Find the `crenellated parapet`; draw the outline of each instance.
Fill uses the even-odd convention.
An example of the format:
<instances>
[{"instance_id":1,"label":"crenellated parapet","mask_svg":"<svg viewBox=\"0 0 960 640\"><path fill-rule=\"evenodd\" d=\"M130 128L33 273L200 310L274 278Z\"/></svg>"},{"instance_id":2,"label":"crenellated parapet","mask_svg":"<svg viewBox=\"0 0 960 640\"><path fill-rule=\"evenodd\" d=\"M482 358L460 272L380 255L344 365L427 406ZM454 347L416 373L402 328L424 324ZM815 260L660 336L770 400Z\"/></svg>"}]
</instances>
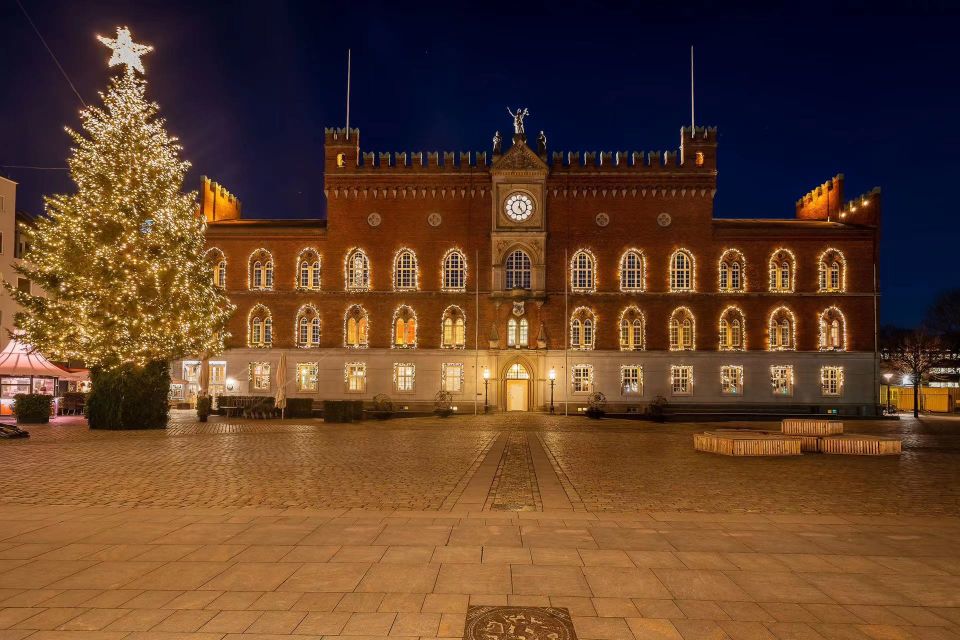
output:
<instances>
[{"instance_id":1,"label":"crenellated parapet","mask_svg":"<svg viewBox=\"0 0 960 640\"><path fill-rule=\"evenodd\" d=\"M844 177L842 173L831 178L802 196L796 203L796 218L804 220L837 220L843 203L843 185Z\"/></svg>"},{"instance_id":2,"label":"crenellated parapet","mask_svg":"<svg viewBox=\"0 0 960 640\"><path fill-rule=\"evenodd\" d=\"M241 201L221 185L205 176L201 176L200 201L200 212L208 222L213 222L227 220L236 220L241 218Z\"/></svg>"},{"instance_id":3,"label":"crenellated parapet","mask_svg":"<svg viewBox=\"0 0 960 640\"><path fill-rule=\"evenodd\" d=\"M842 206L839 213L839 221L848 224L868 225L874 226L879 224L880 217L881 191L880 187L875 187L868 192L861 194L846 202Z\"/></svg>"}]
</instances>

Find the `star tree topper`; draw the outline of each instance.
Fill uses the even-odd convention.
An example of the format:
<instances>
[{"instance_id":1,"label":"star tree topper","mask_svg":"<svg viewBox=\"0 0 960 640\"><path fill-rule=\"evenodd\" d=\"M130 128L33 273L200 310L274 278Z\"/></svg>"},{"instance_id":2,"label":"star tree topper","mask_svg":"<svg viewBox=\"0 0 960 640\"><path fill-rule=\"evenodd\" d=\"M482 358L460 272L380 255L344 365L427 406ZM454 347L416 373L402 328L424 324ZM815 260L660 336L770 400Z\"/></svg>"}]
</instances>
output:
<instances>
[{"instance_id":1,"label":"star tree topper","mask_svg":"<svg viewBox=\"0 0 960 640\"><path fill-rule=\"evenodd\" d=\"M110 67L120 64L127 65L127 70L134 69L142 74L146 73L139 57L154 50L152 46L134 43L131 38L129 27L117 27L117 38L112 39L97 35L97 39L112 50L112 55L108 63Z\"/></svg>"}]
</instances>

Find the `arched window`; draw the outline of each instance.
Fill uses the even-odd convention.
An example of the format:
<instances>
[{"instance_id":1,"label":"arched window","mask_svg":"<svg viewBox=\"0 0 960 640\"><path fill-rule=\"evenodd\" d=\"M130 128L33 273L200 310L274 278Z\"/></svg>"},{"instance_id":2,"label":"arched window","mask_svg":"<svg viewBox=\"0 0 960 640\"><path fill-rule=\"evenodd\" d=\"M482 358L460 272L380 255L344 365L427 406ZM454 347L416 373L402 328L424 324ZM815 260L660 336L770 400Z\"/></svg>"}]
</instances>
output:
<instances>
[{"instance_id":1,"label":"arched window","mask_svg":"<svg viewBox=\"0 0 960 640\"><path fill-rule=\"evenodd\" d=\"M320 318L316 308L311 305L304 305L297 311L296 320L296 343L299 348L311 348L320 346Z\"/></svg>"},{"instance_id":2,"label":"arched window","mask_svg":"<svg viewBox=\"0 0 960 640\"><path fill-rule=\"evenodd\" d=\"M344 318L344 346L350 348L362 348L368 346L369 327L367 311L360 305L354 305L347 309Z\"/></svg>"},{"instance_id":3,"label":"arched window","mask_svg":"<svg viewBox=\"0 0 960 640\"><path fill-rule=\"evenodd\" d=\"M571 272L571 290L575 292L593 292L596 288L596 261L594 256L588 250L578 250L572 257L570 266Z\"/></svg>"},{"instance_id":4,"label":"arched window","mask_svg":"<svg viewBox=\"0 0 960 640\"><path fill-rule=\"evenodd\" d=\"M261 304L257 304L250 311L248 315L248 347L263 348L272 346L272 317L268 308Z\"/></svg>"},{"instance_id":5,"label":"arched window","mask_svg":"<svg viewBox=\"0 0 960 640\"><path fill-rule=\"evenodd\" d=\"M589 309L585 307L579 307L572 312L570 323L570 345L572 349L585 350L590 350L594 348L595 342L595 331L596 323L595 314Z\"/></svg>"},{"instance_id":6,"label":"arched window","mask_svg":"<svg viewBox=\"0 0 960 640\"><path fill-rule=\"evenodd\" d=\"M786 249L779 249L772 254L769 263L770 287L770 291L791 292L794 290L795 277L795 259L792 253Z\"/></svg>"},{"instance_id":7,"label":"arched window","mask_svg":"<svg viewBox=\"0 0 960 640\"><path fill-rule=\"evenodd\" d=\"M743 256L738 250L732 249L724 252L719 263L719 290L722 292L736 292L743 291L744 287L744 268L745 264Z\"/></svg>"},{"instance_id":8,"label":"arched window","mask_svg":"<svg viewBox=\"0 0 960 640\"><path fill-rule=\"evenodd\" d=\"M670 257L670 290L675 292L690 291L694 290L693 269L694 271L692 254L684 250L678 250Z\"/></svg>"},{"instance_id":9,"label":"arched window","mask_svg":"<svg viewBox=\"0 0 960 640\"><path fill-rule=\"evenodd\" d=\"M297 280L296 285L298 289L305 290L319 290L321 287L321 259L319 253L314 249L308 249L302 250L297 259Z\"/></svg>"},{"instance_id":10,"label":"arched window","mask_svg":"<svg viewBox=\"0 0 960 640\"><path fill-rule=\"evenodd\" d=\"M739 308L731 306L725 309L721 314L719 322L719 350L744 350L746 347L745 334L745 320L743 312Z\"/></svg>"},{"instance_id":11,"label":"arched window","mask_svg":"<svg viewBox=\"0 0 960 640\"><path fill-rule=\"evenodd\" d=\"M465 348L465 315L462 309L455 305L451 305L444 311L442 319L442 337L441 348Z\"/></svg>"},{"instance_id":12,"label":"arched window","mask_svg":"<svg viewBox=\"0 0 960 640\"><path fill-rule=\"evenodd\" d=\"M793 313L787 307L779 307L771 313L768 327L769 345L770 350L795 350L795 321Z\"/></svg>"},{"instance_id":13,"label":"arched window","mask_svg":"<svg viewBox=\"0 0 960 640\"><path fill-rule=\"evenodd\" d=\"M416 256L412 250L408 249L401 249L396 255L394 263L394 286L395 290L415 290L418 286L418 273Z\"/></svg>"},{"instance_id":14,"label":"arched window","mask_svg":"<svg viewBox=\"0 0 960 640\"><path fill-rule=\"evenodd\" d=\"M464 291L466 288L466 260L464 254L458 250L449 250L443 259L442 266L442 289L446 291Z\"/></svg>"},{"instance_id":15,"label":"arched window","mask_svg":"<svg viewBox=\"0 0 960 640\"><path fill-rule=\"evenodd\" d=\"M621 291L628 291L641 292L645 290L645 259L642 253L638 250L634 249L629 249L621 257L619 278Z\"/></svg>"},{"instance_id":16,"label":"arched window","mask_svg":"<svg viewBox=\"0 0 960 640\"><path fill-rule=\"evenodd\" d=\"M627 351L643 350L645 347L645 339L644 316L637 307L632 306L627 308L621 313L620 320L620 350Z\"/></svg>"},{"instance_id":17,"label":"arched window","mask_svg":"<svg viewBox=\"0 0 960 640\"><path fill-rule=\"evenodd\" d=\"M402 305L394 311L392 326L393 337L392 344L393 348L417 348L417 321L416 316L412 309L406 305Z\"/></svg>"},{"instance_id":18,"label":"arched window","mask_svg":"<svg viewBox=\"0 0 960 640\"><path fill-rule=\"evenodd\" d=\"M845 260L843 255L838 249L828 249L822 253L818 261L819 283L819 292L841 292L845 290Z\"/></svg>"},{"instance_id":19,"label":"arched window","mask_svg":"<svg viewBox=\"0 0 960 640\"><path fill-rule=\"evenodd\" d=\"M685 307L680 307L672 312L669 322L669 348L674 351L681 350L693 350L695 343L695 320L691 311Z\"/></svg>"},{"instance_id":20,"label":"arched window","mask_svg":"<svg viewBox=\"0 0 960 640\"><path fill-rule=\"evenodd\" d=\"M528 254L522 250L517 249L509 254L505 262L505 283L506 289L531 289L531 277L532 269L531 260Z\"/></svg>"},{"instance_id":21,"label":"arched window","mask_svg":"<svg viewBox=\"0 0 960 640\"><path fill-rule=\"evenodd\" d=\"M820 350L834 350L841 351L846 350L846 342L845 319L841 311L836 307L830 307L822 312L820 316L819 326L820 334Z\"/></svg>"},{"instance_id":22,"label":"arched window","mask_svg":"<svg viewBox=\"0 0 960 640\"><path fill-rule=\"evenodd\" d=\"M249 261L249 280L248 285L251 290L269 290L273 288L274 272L274 265L272 256L266 249L257 249L251 255Z\"/></svg>"},{"instance_id":23,"label":"arched window","mask_svg":"<svg viewBox=\"0 0 960 640\"><path fill-rule=\"evenodd\" d=\"M227 263L223 252L218 248L213 247L207 250L205 257L212 271L212 282L214 286L223 289L226 287L226 271Z\"/></svg>"},{"instance_id":24,"label":"arched window","mask_svg":"<svg viewBox=\"0 0 960 640\"><path fill-rule=\"evenodd\" d=\"M370 267L368 257L362 249L356 248L349 251L345 259L344 266L345 287L347 290L360 291L370 290Z\"/></svg>"}]
</instances>

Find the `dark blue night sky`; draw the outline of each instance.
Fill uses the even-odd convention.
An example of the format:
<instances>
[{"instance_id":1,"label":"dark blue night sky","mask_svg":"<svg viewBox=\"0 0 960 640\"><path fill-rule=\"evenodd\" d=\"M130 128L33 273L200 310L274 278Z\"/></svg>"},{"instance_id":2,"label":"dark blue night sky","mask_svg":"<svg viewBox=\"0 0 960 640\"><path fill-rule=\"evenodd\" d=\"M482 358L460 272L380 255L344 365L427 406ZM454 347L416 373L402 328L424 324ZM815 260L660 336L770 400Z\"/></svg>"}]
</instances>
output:
<instances>
[{"instance_id":1,"label":"dark blue night sky","mask_svg":"<svg viewBox=\"0 0 960 640\"><path fill-rule=\"evenodd\" d=\"M810 9L806 14L773 5L730 13L715 3L689 5L675 14L655 5L445 3L279 2L56 2L21 0L85 100L90 103L107 84L109 51L93 39L97 33L113 37L116 25L129 25L135 40L156 46L144 59L151 92L192 164L189 189L206 173L242 198L245 216L285 218L323 216L322 147L324 126L343 126L347 47L353 48L352 125L361 129L361 146L368 151L487 150L494 130L509 130L506 105L529 107L528 129L547 132L550 150L662 150L678 148L680 127L689 124L689 46L696 46L697 121L720 130L718 217L792 217L795 199L836 173L844 172L848 198L879 185L883 188L882 322L909 325L918 321L937 290L960 286L960 227L956 220L960 159L957 15L925 5L922 15L902 8L872 15L852 10ZM69 144L62 125L77 126L79 102L13 0L0 0L0 88L0 165L64 166ZM41 195L73 188L64 172L0 168L1 173L20 183L18 209L41 212Z\"/></svg>"}]
</instances>

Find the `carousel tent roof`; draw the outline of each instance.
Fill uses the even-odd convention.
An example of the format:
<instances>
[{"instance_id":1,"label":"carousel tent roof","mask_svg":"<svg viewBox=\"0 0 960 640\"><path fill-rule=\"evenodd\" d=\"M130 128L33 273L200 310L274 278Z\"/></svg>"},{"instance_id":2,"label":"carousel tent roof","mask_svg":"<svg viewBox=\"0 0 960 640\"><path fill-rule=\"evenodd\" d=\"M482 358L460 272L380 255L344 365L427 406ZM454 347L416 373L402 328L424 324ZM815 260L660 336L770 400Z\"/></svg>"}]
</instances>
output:
<instances>
[{"instance_id":1,"label":"carousel tent roof","mask_svg":"<svg viewBox=\"0 0 960 640\"><path fill-rule=\"evenodd\" d=\"M30 346L13 337L0 353L0 376L35 376L64 377L68 376L67 372L52 363Z\"/></svg>"}]
</instances>

